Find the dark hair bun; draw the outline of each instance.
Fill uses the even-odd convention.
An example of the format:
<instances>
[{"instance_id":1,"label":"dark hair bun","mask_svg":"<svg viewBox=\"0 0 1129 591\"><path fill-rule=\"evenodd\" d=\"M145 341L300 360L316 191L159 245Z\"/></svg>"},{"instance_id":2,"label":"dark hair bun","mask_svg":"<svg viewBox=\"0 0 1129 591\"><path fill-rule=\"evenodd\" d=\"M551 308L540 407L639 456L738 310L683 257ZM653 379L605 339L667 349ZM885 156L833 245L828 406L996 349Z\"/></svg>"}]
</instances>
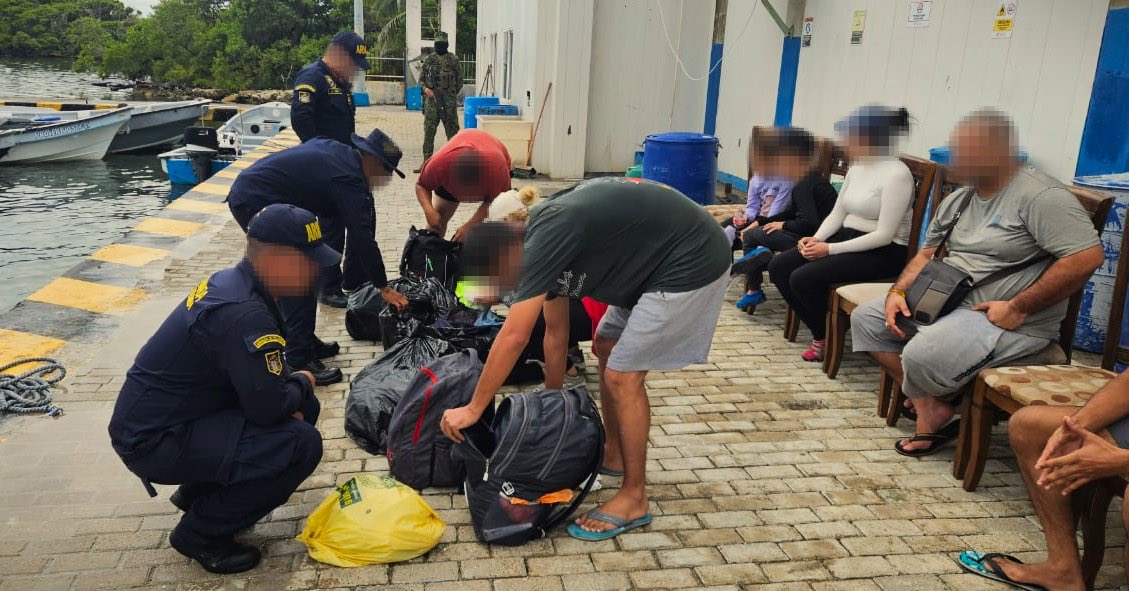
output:
<instances>
[{"instance_id":1,"label":"dark hair bun","mask_svg":"<svg viewBox=\"0 0 1129 591\"><path fill-rule=\"evenodd\" d=\"M910 125L910 115L908 111L905 107L901 107L892 111L890 130L892 131L891 135L908 132Z\"/></svg>"}]
</instances>

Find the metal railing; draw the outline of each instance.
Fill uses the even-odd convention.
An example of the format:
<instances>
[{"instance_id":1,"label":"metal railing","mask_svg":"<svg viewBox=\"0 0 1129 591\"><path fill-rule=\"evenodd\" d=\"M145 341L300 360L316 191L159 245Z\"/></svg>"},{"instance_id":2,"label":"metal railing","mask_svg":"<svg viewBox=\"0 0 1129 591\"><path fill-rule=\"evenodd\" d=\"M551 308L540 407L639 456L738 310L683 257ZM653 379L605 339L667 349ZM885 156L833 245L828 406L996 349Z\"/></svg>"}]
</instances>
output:
<instances>
[{"instance_id":1,"label":"metal railing","mask_svg":"<svg viewBox=\"0 0 1129 591\"><path fill-rule=\"evenodd\" d=\"M372 67L366 74L366 79L395 82L404 82L407 76L405 65L406 60L402 57L382 57L370 57ZM459 57L461 74L464 84L476 84L476 62L473 56L464 55Z\"/></svg>"}]
</instances>

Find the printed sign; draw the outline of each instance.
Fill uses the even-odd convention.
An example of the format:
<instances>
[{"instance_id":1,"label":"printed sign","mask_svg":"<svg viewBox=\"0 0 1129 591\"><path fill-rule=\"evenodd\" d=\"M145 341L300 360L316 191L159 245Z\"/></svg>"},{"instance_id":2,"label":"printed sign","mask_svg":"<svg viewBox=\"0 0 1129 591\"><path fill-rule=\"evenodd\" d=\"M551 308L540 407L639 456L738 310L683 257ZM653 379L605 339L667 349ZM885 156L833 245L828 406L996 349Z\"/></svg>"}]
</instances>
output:
<instances>
[{"instance_id":1,"label":"printed sign","mask_svg":"<svg viewBox=\"0 0 1129 591\"><path fill-rule=\"evenodd\" d=\"M801 47L810 47L814 20L814 17L805 17L803 22Z\"/></svg>"},{"instance_id":2,"label":"printed sign","mask_svg":"<svg viewBox=\"0 0 1129 591\"><path fill-rule=\"evenodd\" d=\"M1014 21L1017 10L1018 0L1007 0L1000 3L999 7L994 18L993 33L993 38L999 39L1010 38L1012 37Z\"/></svg>"},{"instance_id":3,"label":"printed sign","mask_svg":"<svg viewBox=\"0 0 1129 591\"><path fill-rule=\"evenodd\" d=\"M931 19L932 0L920 1L911 0L909 3L909 10L907 20L907 26L911 28L923 28L929 26Z\"/></svg>"},{"instance_id":4,"label":"printed sign","mask_svg":"<svg viewBox=\"0 0 1129 591\"><path fill-rule=\"evenodd\" d=\"M851 45L861 45L862 42L867 12L866 10L856 10L853 14L852 22Z\"/></svg>"}]
</instances>

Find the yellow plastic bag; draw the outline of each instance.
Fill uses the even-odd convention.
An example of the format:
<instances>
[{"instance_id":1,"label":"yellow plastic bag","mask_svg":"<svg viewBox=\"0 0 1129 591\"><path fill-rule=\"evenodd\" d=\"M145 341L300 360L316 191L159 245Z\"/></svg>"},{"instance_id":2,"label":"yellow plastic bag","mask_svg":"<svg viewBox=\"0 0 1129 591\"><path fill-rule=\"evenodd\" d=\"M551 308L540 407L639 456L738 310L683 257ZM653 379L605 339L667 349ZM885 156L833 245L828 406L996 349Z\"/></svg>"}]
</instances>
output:
<instances>
[{"instance_id":1,"label":"yellow plastic bag","mask_svg":"<svg viewBox=\"0 0 1129 591\"><path fill-rule=\"evenodd\" d=\"M410 560L427 552L437 544L445 529L445 525L436 512L411 488L391 478L360 475L337 487L335 492L318 506L310 516L304 530L295 538L307 545L310 557L318 561L338 566L350 567Z\"/></svg>"}]
</instances>

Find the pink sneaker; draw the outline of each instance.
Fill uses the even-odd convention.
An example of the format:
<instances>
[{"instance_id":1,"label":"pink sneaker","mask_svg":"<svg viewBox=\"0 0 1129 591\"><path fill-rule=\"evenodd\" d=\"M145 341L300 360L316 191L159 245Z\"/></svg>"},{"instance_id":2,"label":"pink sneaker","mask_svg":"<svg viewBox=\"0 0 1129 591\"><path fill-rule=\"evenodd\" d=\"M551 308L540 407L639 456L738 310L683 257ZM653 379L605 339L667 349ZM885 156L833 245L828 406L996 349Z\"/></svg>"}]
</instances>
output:
<instances>
[{"instance_id":1,"label":"pink sneaker","mask_svg":"<svg viewBox=\"0 0 1129 591\"><path fill-rule=\"evenodd\" d=\"M810 348L803 353L802 356L803 360L809 362L821 362L824 358L824 352L825 340L813 340Z\"/></svg>"}]
</instances>

